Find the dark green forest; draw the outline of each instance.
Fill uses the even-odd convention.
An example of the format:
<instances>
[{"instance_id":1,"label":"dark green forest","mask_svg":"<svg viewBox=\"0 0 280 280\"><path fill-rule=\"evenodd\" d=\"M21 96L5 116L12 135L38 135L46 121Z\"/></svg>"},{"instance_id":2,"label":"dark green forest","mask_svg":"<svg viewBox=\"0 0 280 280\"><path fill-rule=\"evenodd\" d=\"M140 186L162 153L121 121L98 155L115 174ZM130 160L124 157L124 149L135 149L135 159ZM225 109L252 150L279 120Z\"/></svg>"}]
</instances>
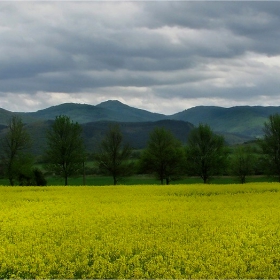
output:
<instances>
[{"instance_id":1,"label":"dark green forest","mask_svg":"<svg viewBox=\"0 0 280 280\"><path fill-rule=\"evenodd\" d=\"M14 113L0 109L0 116L1 163L0 172L3 184L7 184L8 172L15 173L15 179L9 179L10 184L35 184L34 174L42 179L47 184L56 184L64 175L57 169L51 169L45 154L50 145L47 136L59 116L65 116L68 122L79 127L80 138L83 143L82 159L78 159L77 167L67 175L67 185L69 176L74 181L80 180L82 184L96 184L92 181L104 180L102 184L108 184L109 179L112 175L112 168L101 168L101 163L97 160L100 156L100 147L105 140L112 128L116 129L120 141L117 153L121 154L124 147L128 146L126 158L121 160L116 157L116 161L124 161L128 164L129 173L124 166L114 168L118 174L114 180L114 184L123 183L128 180L141 183L143 181L161 183L199 182L210 183L218 180L244 183L253 180L280 180L277 162L273 163L272 157L277 158L265 143L270 142L269 146L277 145L277 140L269 140L269 124L277 127L277 118L273 120L272 116L278 116L279 107L251 107L247 106L227 108L215 107L195 107L170 116L152 113L125 105L117 101L107 101L96 106L81 104L63 104L32 113ZM11 128L11 121L14 117L19 121L22 131L28 138L26 147L19 149L14 169L23 169L17 175L15 171L7 171L7 136ZM212 153L208 148L217 140L220 144L220 148L214 147L213 157L201 167L198 159ZM162 155L155 155L151 153L155 148L150 148L153 135L157 130L159 151L164 151ZM200 129L201 135L193 143L192 151L190 150L191 138ZM171 143L169 148L160 146L161 140L164 144L167 140ZM153 168L158 162L160 157L162 167ZM153 162L149 159L153 157L159 157ZM208 137L205 146L202 139ZM221 154L215 158L215 154L222 150ZM217 157L224 159L218 163ZM159 135L163 135L164 139L160 139ZM25 177L33 177L29 181ZM197 148L197 142L202 146Z\"/></svg>"}]
</instances>

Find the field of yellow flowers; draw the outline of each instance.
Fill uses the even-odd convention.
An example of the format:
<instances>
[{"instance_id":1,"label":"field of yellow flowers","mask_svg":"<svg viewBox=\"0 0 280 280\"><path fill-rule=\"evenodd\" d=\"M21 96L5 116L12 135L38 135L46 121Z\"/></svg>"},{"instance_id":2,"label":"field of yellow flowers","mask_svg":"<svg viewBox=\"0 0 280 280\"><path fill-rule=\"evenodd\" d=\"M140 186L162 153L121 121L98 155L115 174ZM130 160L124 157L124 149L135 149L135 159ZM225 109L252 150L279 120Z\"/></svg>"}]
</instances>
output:
<instances>
[{"instance_id":1,"label":"field of yellow flowers","mask_svg":"<svg viewBox=\"0 0 280 280\"><path fill-rule=\"evenodd\" d=\"M256 183L242 185L181 185L159 186L153 185L143 186L65 187L0 187L0 278L157 278L280 278L280 183Z\"/></svg>"}]
</instances>

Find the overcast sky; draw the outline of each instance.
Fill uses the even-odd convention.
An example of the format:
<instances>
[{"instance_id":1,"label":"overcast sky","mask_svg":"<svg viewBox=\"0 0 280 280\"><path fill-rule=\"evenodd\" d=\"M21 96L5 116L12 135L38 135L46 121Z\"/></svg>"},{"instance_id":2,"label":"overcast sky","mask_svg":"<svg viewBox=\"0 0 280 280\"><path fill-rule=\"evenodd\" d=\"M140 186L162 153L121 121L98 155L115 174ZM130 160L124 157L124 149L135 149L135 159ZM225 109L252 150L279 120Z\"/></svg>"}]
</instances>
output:
<instances>
[{"instance_id":1,"label":"overcast sky","mask_svg":"<svg viewBox=\"0 0 280 280\"><path fill-rule=\"evenodd\" d=\"M0 107L12 111L34 111L67 102L83 103L95 105L106 100L115 99L131 106L161 113L170 114L199 105L214 105L228 107L239 105L266 105L280 106L280 2L251 2L233 1L203 2L173 1L89 2L72 1L16 2L0 2Z\"/></svg>"}]
</instances>

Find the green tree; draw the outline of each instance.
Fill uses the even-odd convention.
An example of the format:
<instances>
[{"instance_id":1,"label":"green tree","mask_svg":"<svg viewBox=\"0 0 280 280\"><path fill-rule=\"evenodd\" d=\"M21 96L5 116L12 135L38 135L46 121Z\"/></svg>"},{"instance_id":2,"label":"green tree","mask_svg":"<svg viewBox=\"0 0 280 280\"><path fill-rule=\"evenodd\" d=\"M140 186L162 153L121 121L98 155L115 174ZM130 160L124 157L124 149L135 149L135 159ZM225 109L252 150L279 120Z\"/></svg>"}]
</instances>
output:
<instances>
[{"instance_id":1,"label":"green tree","mask_svg":"<svg viewBox=\"0 0 280 280\"><path fill-rule=\"evenodd\" d=\"M212 176L220 174L226 169L228 150L225 145L225 142L223 137L215 134L208 125L199 124L199 126L191 131L188 138L186 150L187 166L188 174L193 175L200 176L203 180L204 183L207 183Z\"/></svg>"},{"instance_id":2,"label":"green tree","mask_svg":"<svg viewBox=\"0 0 280 280\"><path fill-rule=\"evenodd\" d=\"M140 168L141 172L154 173L163 185L165 179L166 184L169 184L170 180L175 178L183 173L184 152L181 143L174 137L172 133L164 128L157 127L151 132L147 147L143 152L140 159Z\"/></svg>"},{"instance_id":3,"label":"green tree","mask_svg":"<svg viewBox=\"0 0 280 280\"><path fill-rule=\"evenodd\" d=\"M275 114L270 116L268 122L265 122L263 132L264 130L264 138L260 141L260 145L264 154L267 171L272 175L277 175L278 177L279 183L280 181L280 116L279 114Z\"/></svg>"},{"instance_id":4,"label":"green tree","mask_svg":"<svg viewBox=\"0 0 280 280\"><path fill-rule=\"evenodd\" d=\"M3 153L2 160L5 171L10 183L13 186L20 173L24 170L30 165L30 161L25 159L30 158L30 154L28 152L28 148L30 148L31 142L29 134L25 128L21 118L17 116L13 116L8 123L7 132L4 138L2 143L3 149Z\"/></svg>"},{"instance_id":5,"label":"green tree","mask_svg":"<svg viewBox=\"0 0 280 280\"><path fill-rule=\"evenodd\" d=\"M85 150L82 135L82 127L77 123L72 122L68 116L60 115L55 120L51 128L47 133L47 149L45 153L45 158L47 165L47 169L52 172L64 178L65 185L68 185L68 177L78 173L82 172L83 164L85 157Z\"/></svg>"},{"instance_id":6,"label":"green tree","mask_svg":"<svg viewBox=\"0 0 280 280\"><path fill-rule=\"evenodd\" d=\"M235 150L230 160L231 170L232 174L238 177L241 183L245 183L246 177L247 176L252 174L254 170L256 159L252 152L252 149L249 147L240 146L235 149Z\"/></svg>"},{"instance_id":7,"label":"green tree","mask_svg":"<svg viewBox=\"0 0 280 280\"><path fill-rule=\"evenodd\" d=\"M33 171L34 157L29 154L24 154L24 156L22 156L18 159L16 163L17 168L16 176L17 184L21 186L28 186L35 185L33 178Z\"/></svg>"},{"instance_id":8,"label":"green tree","mask_svg":"<svg viewBox=\"0 0 280 280\"><path fill-rule=\"evenodd\" d=\"M131 147L127 144L123 144L123 136L118 125L114 125L116 126L111 126L101 142L99 146L99 152L95 153L94 158L97 162L100 170L103 174L106 174L112 176L114 185L116 185L119 180L123 177L131 174L133 170L133 165L130 159L132 151Z\"/></svg>"}]
</instances>

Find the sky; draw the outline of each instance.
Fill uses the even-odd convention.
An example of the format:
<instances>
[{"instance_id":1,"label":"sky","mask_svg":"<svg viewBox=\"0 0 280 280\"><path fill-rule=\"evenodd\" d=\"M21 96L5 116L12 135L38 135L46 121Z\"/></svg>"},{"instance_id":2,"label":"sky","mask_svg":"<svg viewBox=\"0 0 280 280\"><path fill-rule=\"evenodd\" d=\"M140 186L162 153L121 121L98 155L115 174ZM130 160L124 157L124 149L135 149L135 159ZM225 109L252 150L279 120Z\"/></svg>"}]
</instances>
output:
<instances>
[{"instance_id":1,"label":"sky","mask_svg":"<svg viewBox=\"0 0 280 280\"><path fill-rule=\"evenodd\" d=\"M41 1L34 2L18 1L0 1L0 108L15 112L32 112L67 102L96 105L107 100L117 100L130 106L158 113L171 114L196 106L217 106L228 107L248 105L280 106L280 1L256 1L126 1Z\"/></svg>"}]
</instances>

